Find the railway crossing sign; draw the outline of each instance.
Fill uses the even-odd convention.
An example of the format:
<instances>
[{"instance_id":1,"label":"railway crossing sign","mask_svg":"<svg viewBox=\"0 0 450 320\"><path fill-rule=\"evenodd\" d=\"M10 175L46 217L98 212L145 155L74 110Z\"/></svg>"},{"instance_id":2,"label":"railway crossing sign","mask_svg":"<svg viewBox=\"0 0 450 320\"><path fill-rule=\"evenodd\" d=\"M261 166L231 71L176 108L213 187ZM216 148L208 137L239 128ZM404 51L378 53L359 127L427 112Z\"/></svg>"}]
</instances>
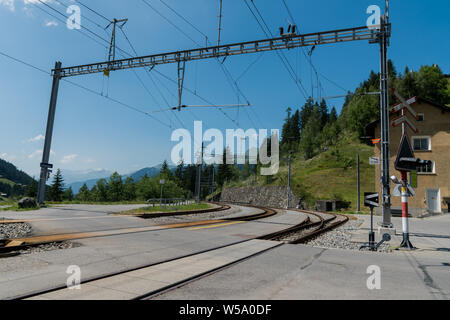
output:
<instances>
[{"instance_id":1,"label":"railway crossing sign","mask_svg":"<svg viewBox=\"0 0 450 320\"><path fill-rule=\"evenodd\" d=\"M394 89L392 89L392 92L400 103L392 107L391 110L394 114L401 111L401 116L397 118L392 121L392 126L395 127L402 125L404 134L407 126L416 134L419 132L417 128L407 117L405 111L408 111L418 121L418 114L413 110L414 109L410 106L418 101L417 97L409 98L411 99L406 100Z\"/></svg>"},{"instance_id":2,"label":"railway crossing sign","mask_svg":"<svg viewBox=\"0 0 450 320\"><path fill-rule=\"evenodd\" d=\"M408 111L414 118L418 119L418 114L412 109L411 105L417 102L418 101L417 97L413 97L405 101L394 89L393 93L397 98L400 102L399 104L393 106L391 109L392 112L395 113L399 112L404 109Z\"/></svg>"},{"instance_id":3,"label":"railway crossing sign","mask_svg":"<svg viewBox=\"0 0 450 320\"><path fill-rule=\"evenodd\" d=\"M407 115L402 115L402 116L397 118L392 121L392 126L395 127L399 126L403 124L406 124L413 132L417 134L419 131L415 125L405 116Z\"/></svg>"},{"instance_id":4,"label":"railway crossing sign","mask_svg":"<svg viewBox=\"0 0 450 320\"><path fill-rule=\"evenodd\" d=\"M370 192L368 194L367 191L364 195L364 205L367 207L373 208L374 207L379 207L379 194Z\"/></svg>"},{"instance_id":5,"label":"railway crossing sign","mask_svg":"<svg viewBox=\"0 0 450 320\"><path fill-rule=\"evenodd\" d=\"M401 197L402 195L402 186L401 184L397 184L393 189L392 194L396 197ZM413 197L415 196L415 192L413 187L409 184L407 185L408 195L409 197Z\"/></svg>"}]
</instances>

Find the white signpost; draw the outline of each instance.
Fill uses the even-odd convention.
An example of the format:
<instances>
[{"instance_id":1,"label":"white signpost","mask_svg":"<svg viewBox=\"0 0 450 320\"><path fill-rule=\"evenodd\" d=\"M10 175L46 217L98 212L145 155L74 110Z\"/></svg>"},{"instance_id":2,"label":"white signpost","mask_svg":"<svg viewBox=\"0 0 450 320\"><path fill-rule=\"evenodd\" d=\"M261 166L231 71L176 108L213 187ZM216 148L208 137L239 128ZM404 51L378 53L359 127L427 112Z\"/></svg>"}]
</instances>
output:
<instances>
[{"instance_id":1,"label":"white signpost","mask_svg":"<svg viewBox=\"0 0 450 320\"><path fill-rule=\"evenodd\" d=\"M369 160L369 164L372 165L380 165L380 158L378 157L370 157Z\"/></svg>"}]
</instances>

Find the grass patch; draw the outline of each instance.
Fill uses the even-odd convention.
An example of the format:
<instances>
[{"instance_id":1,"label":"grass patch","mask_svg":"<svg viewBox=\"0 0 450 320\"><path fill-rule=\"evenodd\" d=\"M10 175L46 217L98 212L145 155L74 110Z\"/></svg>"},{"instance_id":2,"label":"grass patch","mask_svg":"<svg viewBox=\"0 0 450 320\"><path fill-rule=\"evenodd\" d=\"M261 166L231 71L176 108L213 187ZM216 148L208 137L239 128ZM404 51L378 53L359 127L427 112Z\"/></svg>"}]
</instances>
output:
<instances>
[{"instance_id":1,"label":"grass patch","mask_svg":"<svg viewBox=\"0 0 450 320\"><path fill-rule=\"evenodd\" d=\"M18 207L17 203L16 205L11 206L6 208L0 209L2 211L13 211L18 212L31 211L35 211L40 209L40 207L39 206L34 208L25 208L23 209Z\"/></svg>"},{"instance_id":2,"label":"grass patch","mask_svg":"<svg viewBox=\"0 0 450 320\"><path fill-rule=\"evenodd\" d=\"M156 207L151 206L130 210L118 213L119 214L128 214L132 215L136 214L159 213L168 213L182 211L186 211L206 209L212 208L212 205L211 205L207 203L199 203L201 204L194 203L194 204L175 206L177 207L168 206L164 209L164 205L161 209L158 204Z\"/></svg>"},{"instance_id":3,"label":"grass patch","mask_svg":"<svg viewBox=\"0 0 450 320\"><path fill-rule=\"evenodd\" d=\"M8 185L12 187L14 187L15 183L8 179L2 178L0 178L0 183L2 183Z\"/></svg>"},{"instance_id":4,"label":"grass patch","mask_svg":"<svg viewBox=\"0 0 450 320\"><path fill-rule=\"evenodd\" d=\"M129 201L109 202L103 202L85 201L81 201L75 200L73 201L69 201L53 202L49 201L45 203L47 204L54 205L68 205L72 204L93 205L125 205L138 204L142 205L143 204L148 204L144 201Z\"/></svg>"}]
</instances>

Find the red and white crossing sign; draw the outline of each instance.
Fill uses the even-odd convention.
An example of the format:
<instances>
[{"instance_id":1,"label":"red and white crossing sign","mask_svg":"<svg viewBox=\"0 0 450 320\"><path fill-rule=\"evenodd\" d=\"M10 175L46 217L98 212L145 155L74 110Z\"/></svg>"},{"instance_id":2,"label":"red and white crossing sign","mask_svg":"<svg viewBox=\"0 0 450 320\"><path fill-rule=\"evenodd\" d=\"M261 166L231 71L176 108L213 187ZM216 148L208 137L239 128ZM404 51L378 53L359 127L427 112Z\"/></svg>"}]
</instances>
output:
<instances>
[{"instance_id":1,"label":"red and white crossing sign","mask_svg":"<svg viewBox=\"0 0 450 320\"><path fill-rule=\"evenodd\" d=\"M406 110L418 120L418 114L413 110L414 109L410 106L418 101L417 97L413 97L407 100L405 100L393 87L392 92L400 103L392 107L391 110L392 112L396 113L401 111L401 116L397 118L392 121L392 126L395 127L402 125L403 126L408 126L416 135L419 131L415 125L407 118L405 110Z\"/></svg>"},{"instance_id":2,"label":"red and white crossing sign","mask_svg":"<svg viewBox=\"0 0 450 320\"><path fill-rule=\"evenodd\" d=\"M407 115L403 115L403 116L397 118L392 121L392 126L395 127L402 125L404 122L415 134L419 133L419 131L415 125L405 116Z\"/></svg>"},{"instance_id":3,"label":"red and white crossing sign","mask_svg":"<svg viewBox=\"0 0 450 320\"><path fill-rule=\"evenodd\" d=\"M408 111L412 116L418 120L418 114L412 109L411 105L417 102L417 97L413 97L405 101L405 100L394 91L394 95L402 102L392 107L391 110L394 113L396 113L404 109Z\"/></svg>"}]
</instances>

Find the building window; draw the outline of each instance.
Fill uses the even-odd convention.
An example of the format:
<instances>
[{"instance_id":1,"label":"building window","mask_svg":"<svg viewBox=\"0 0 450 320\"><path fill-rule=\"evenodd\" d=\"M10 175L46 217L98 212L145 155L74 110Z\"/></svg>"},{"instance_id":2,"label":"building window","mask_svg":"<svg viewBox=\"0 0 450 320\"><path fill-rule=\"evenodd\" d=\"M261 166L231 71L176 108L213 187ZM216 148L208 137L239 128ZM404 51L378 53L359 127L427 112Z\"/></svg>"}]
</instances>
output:
<instances>
[{"instance_id":1,"label":"building window","mask_svg":"<svg viewBox=\"0 0 450 320\"><path fill-rule=\"evenodd\" d=\"M412 138L413 142L413 145L414 151L431 151L431 141L430 137L414 137Z\"/></svg>"},{"instance_id":2,"label":"building window","mask_svg":"<svg viewBox=\"0 0 450 320\"><path fill-rule=\"evenodd\" d=\"M417 118L417 122L424 122L425 121L424 114L418 114L417 116L418 116Z\"/></svg>"},{"instance_id":3,"label":"building window","mask_svg":"<svg viewBox=\"0 0 450 320\"><path fill-rule=\"evenodd\" d=\"M419 166L417 171L420 175L420 173L425 174L434 174L435 172L435 163L433 160L430 164L426 165Z\"/></svg>"}]
</instances>

